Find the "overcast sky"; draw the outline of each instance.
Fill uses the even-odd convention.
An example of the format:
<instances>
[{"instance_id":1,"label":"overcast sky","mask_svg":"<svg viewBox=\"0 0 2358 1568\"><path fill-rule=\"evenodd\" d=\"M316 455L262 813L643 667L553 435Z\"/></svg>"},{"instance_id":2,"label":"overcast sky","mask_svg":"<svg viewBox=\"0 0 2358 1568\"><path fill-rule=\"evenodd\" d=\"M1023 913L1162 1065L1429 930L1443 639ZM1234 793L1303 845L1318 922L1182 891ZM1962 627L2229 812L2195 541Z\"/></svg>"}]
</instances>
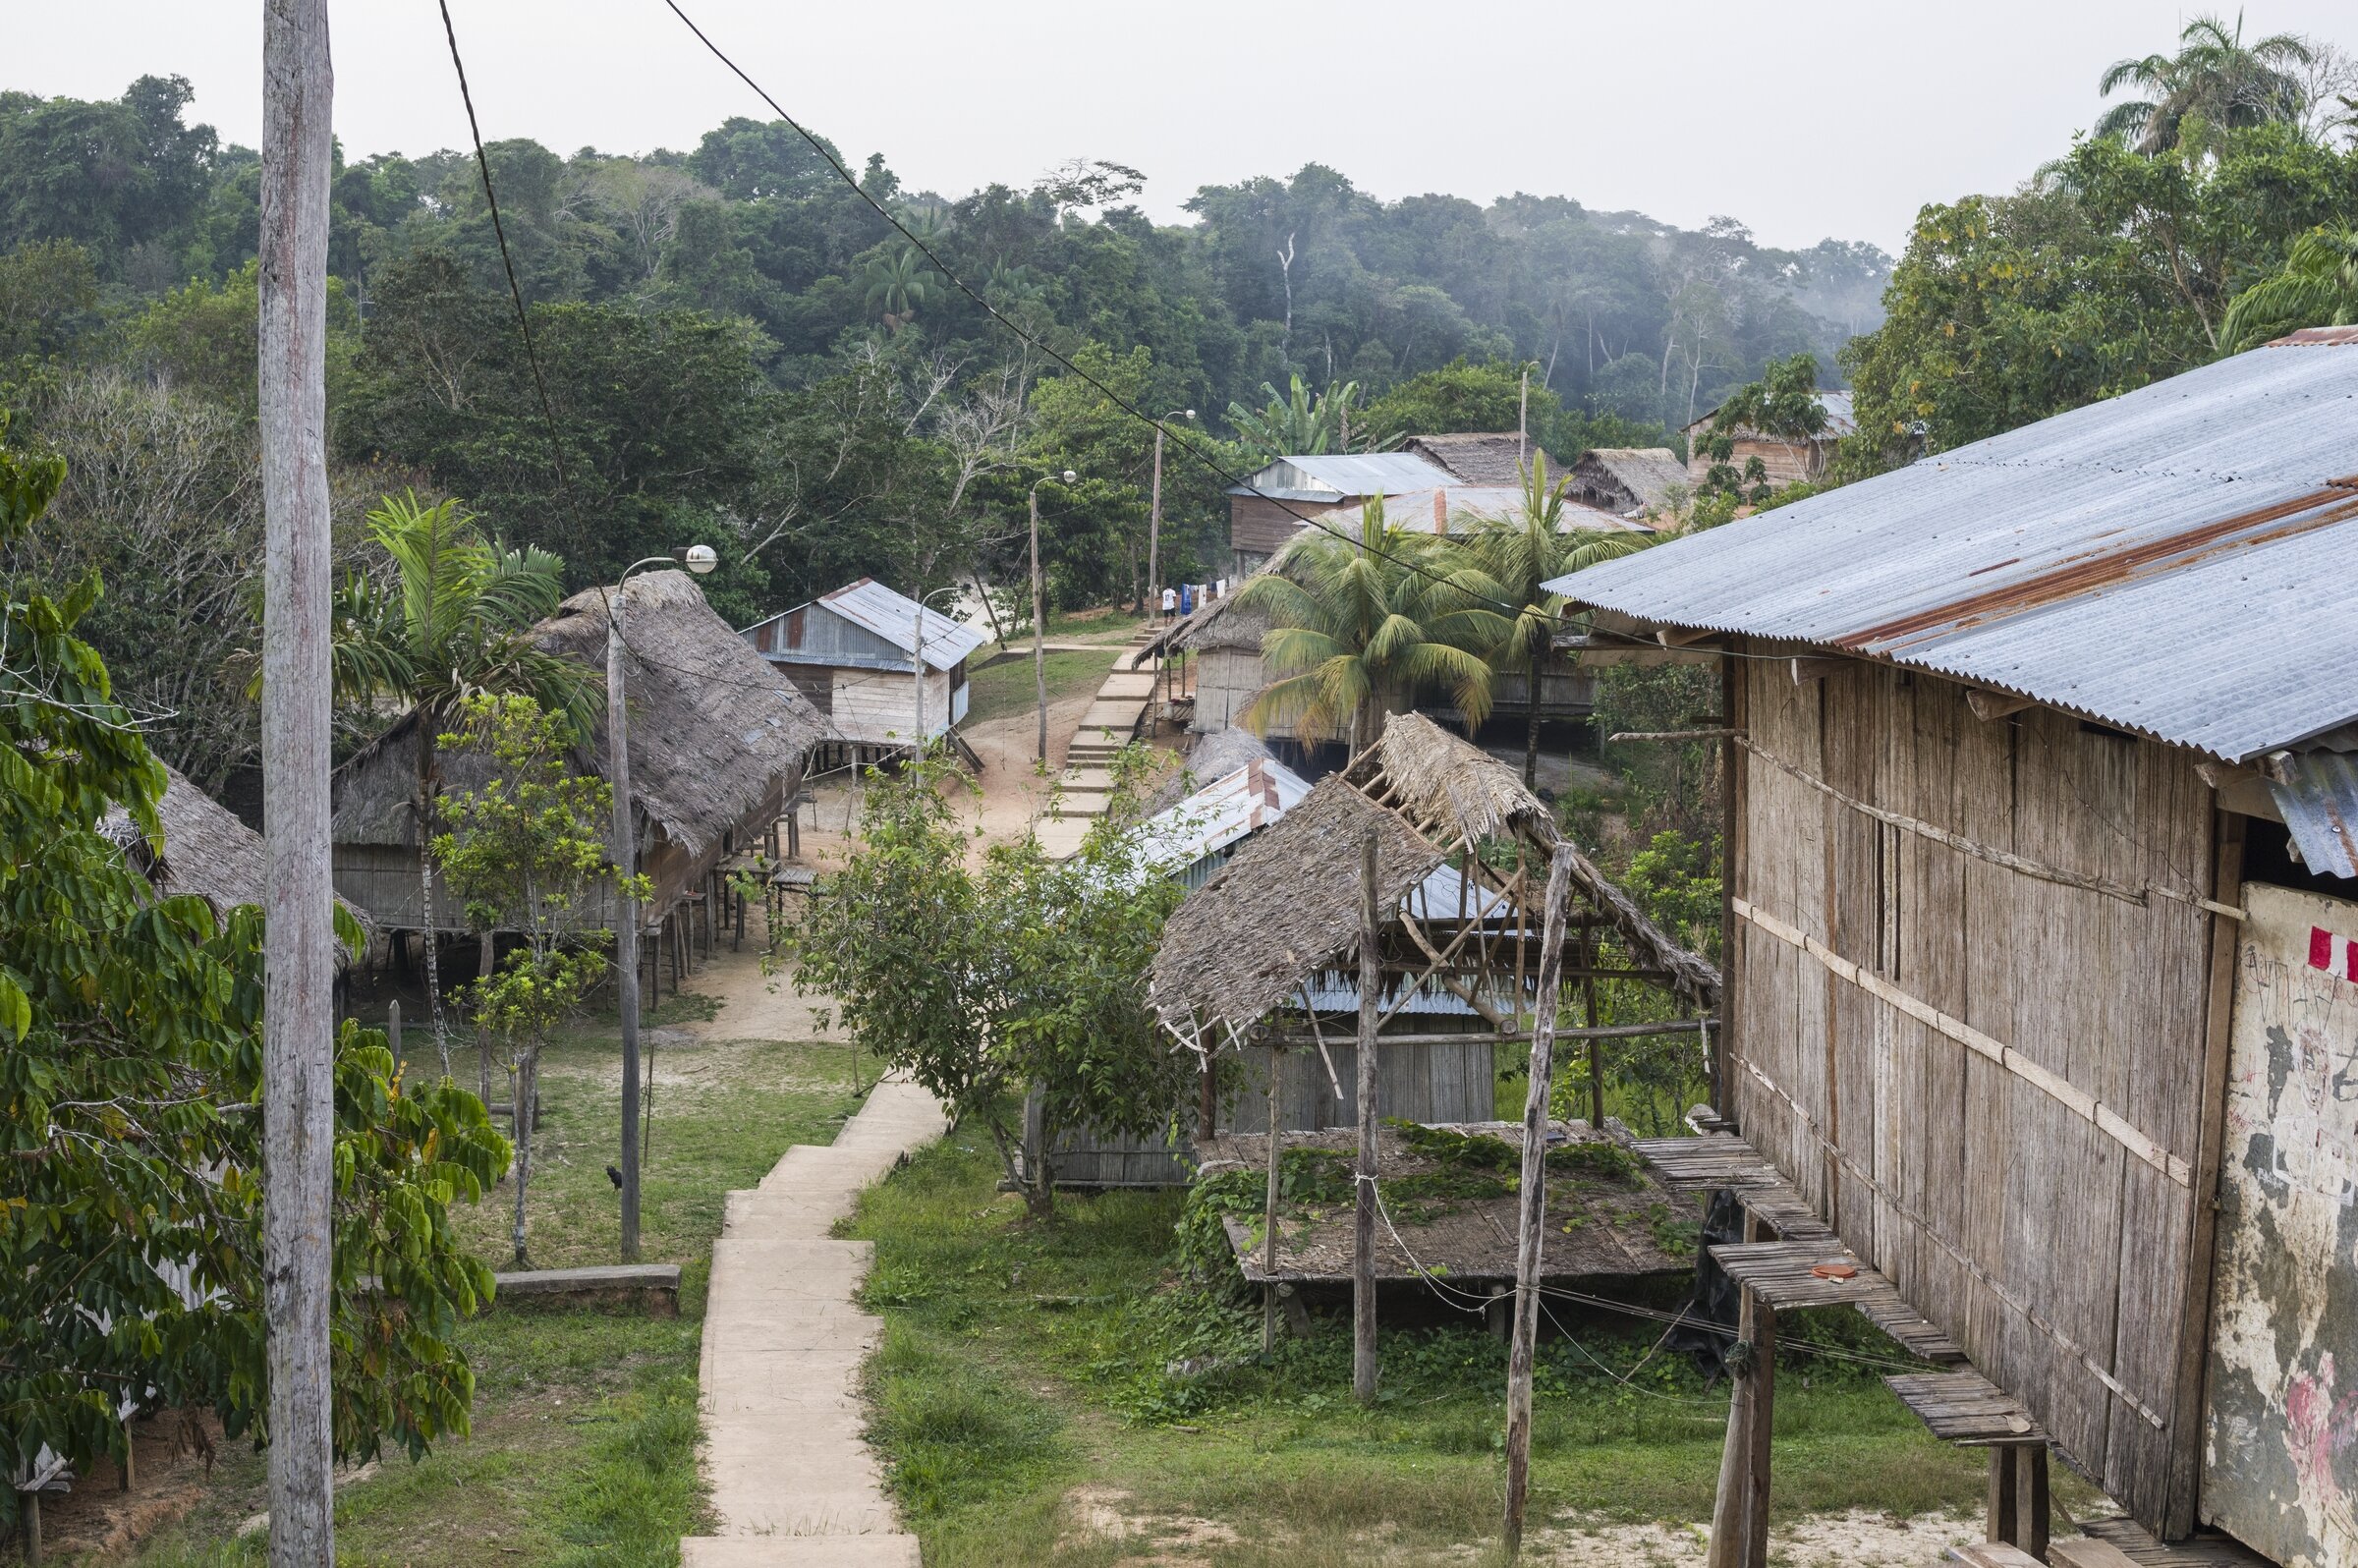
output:
<instances>
[{"instance_id":1,"label":"overcast sky","mask_svg":"<svg viewBox=\"0 0 2358 1568\"><path fill-rule=\"evenodd\" d=\"M1978 4L1826 0L1809 6L1717 0L1607 5L1581 0L1460 0L1453 5L1207 0L1187 7L1046 0L776 5L758 0L681 0L692 16L790 111L857 160L881 150L908 186L956 196L994 179L1020 185L1072 156L1113 159L1148 172L1147 208L1170 220L1197 187L1326 162L1380 197L1440 191L1483 201L1520 189L1692 226L1724 212L1772 245L1866 238L1896 253L1921 203L2014 186L2095 118L2097 75L2115 57L2165 48L2189 8L2146 0L1984 0ZM657 0L450 0L486 139L532 137L561 152L687 147L727 115L767 115ZM0 87L89 97L115 96L139 74L181 74L196 86L195 115L248 145L258 140L260 4L253 0L81 0L71 7L9 1ZM433 0L336 0L337 129L350 155L465 145L466 128ZM2347 0L2252 0L2250 31L2302 30L2358 47Z\"/></svg>"}]
</instances>

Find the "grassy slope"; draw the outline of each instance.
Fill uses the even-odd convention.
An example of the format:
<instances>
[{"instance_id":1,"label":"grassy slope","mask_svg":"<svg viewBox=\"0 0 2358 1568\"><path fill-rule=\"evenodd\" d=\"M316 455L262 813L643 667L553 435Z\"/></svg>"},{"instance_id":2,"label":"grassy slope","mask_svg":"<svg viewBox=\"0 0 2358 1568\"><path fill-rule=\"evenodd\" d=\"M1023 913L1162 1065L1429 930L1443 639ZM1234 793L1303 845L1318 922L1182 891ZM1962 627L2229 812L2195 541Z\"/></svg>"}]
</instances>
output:
<instances>
[{"instance_id":1,"label":"grassy slope","mask_svg":"<svg viewBox=\"0 0 2358 1568\"><path fill-rule=\"evenodd\" d=\"M1023 655L976 672L970 677L969 725L1031 710L1038 699L1032 659L1027 651ZM1050 703L1095 692L1109 672L1115 650L1046 652L1043 661Z\"/></svg>"},{"instance_id":2,"label":"grassy slope","mask_svg":"<svg viewBox=\"0 0 2358 1568\"><path fill-rule=\"evenodd\" d=\"M1483 1333L1451 1328L1385 1336L1385 1396L1365 1413L1349 1401L1348 1330L1328 1320L1311 1342L1285 1341L1273 1366L1253 1365L1258 1313L1205 1314L1155 1290L1165 1276L1177 1195L1131 1193L1069 1199L1052 1227L1027 1227L1014 1201L995 1196L988 1150L952 1139L868 1194L853 1232L878 1244L869 1300L887 1315L887 1338L870 1371L879 1440L930 1568L1039 1561L1076 1564L1118 1559L1114 1542L1062 1540L1061 1498L1076 1484L1118 1488L1143 1512L1209 1517L1237 1528L1241 1540L1209 1550L1218 1564L1351 1562L1377 1526L1404 1547L1438 1547L1495 1534L1504 1348ZM1725 1419L1724 1390L1707 1391L1682 1360L1665 1353L1628 1378L1659 1331L1616 1316L1585 1317L1555 1306L1582 1348L1558 1336L1543 1342L1535 1444L1535 1518L1570 1509L1618 1519L1708 1519ZM1779 1380L1777 1500L1783 1510L1860 1507L1905 1513L1974 1505L1985 1483L1981 1458L1935 1444L1865 1368L1819 1359L1793 1364ZM1788 1324L1789 1332L1888 1356L1896 1352L1850 1314ZM1187 1357L1240 1358L1230 1371L1194 1378L1166 1376L1166 1367Z\"/></svg>"},{"instance_id":3,"label":"grassy slope","mask_svg":"<svg viewBox=\"0 0 2358 1568\"><path fill-rule=\"evenodd\" d=\"M643 1199L644 1257L685 1264L681 1316L664 1319L622 1309L498 1310L461 1329L477 1381L473 1434L415 1464L395 1454L340 1495L338 1514L339 1562L364 1568L466 1562L556 1568L653 1568L678 1562L678 1538L698 1530L703 1505L695 1463L698 1356L709 1255L726 1190L754 1185L791 1143L828 1143L853 1108L844 1048L761 1043L658 1050L657 1068L687 1072L700 1082L661 1084ZM529 1223L533 1263L552 1267L612 1260L618 1240L615 1193L605 1175L619 1110L617 1048L609 1036L588 1036L551 1050L543 1068L543 1104ZM261 1539L231 1542L238 1522L264 1506L262 1461L249 1450L227 1444L209 1502L137 1558L142 1568L197 1568L261 1562ZM510 1188L503 1185L458 1222L480 1257L507 1267Z\"/></svg>"}]
</instances>

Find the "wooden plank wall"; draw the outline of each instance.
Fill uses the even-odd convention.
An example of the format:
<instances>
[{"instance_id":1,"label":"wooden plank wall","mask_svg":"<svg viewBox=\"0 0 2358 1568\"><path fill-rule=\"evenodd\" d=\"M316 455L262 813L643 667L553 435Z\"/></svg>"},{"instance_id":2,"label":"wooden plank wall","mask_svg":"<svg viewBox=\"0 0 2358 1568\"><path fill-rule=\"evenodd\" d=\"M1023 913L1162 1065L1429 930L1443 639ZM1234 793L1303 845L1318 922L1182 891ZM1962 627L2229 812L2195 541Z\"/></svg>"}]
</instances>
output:
<instances>
[{"instance_id":1,"label":"wooden plank wall","mask_svg":"<svg viewBox=\"0 0 2358 1568\"><path fill-rule=\"evenodd\" d=\"M2024 1400L2075 1460L2153 1529L2187 1499L2170 1497L2170 1453L2200 1433L2169 1428L2180 1406L2178 1351L2196 1260L2190 1257L2212 917L2187 900L2149 895L2140 903L2024 873L1853 808L1801 778L1998 851L2132 888L2154 883L2198 897L2211 893L2212 797L2183 749L2099 731L2045 708L1988 724L1973 717L1958 684L1858 660L1821 681L1796 685L1783 661L1742 660L1744 843L1735 893L1759 918L1736 921L1738 986L1728 1092L1740 1127L1912 1304L1964 1344L1978 1369ZM1925 1019L1932 1009L2022 1056L2013 1068ZM2067 1102L2076 1090L2134 1131L2100 1126ZM2141 1135L2159 1147L2163 1170L2129 1148ZM1832 964L1789 940L1796 933L1833 956Z\"/></svg>"},{"instance_id":2,"label":"wooden plank wall","mask_svg":"<svg viewBox=\"0 0 2358 1568\"><path fill-rule=\"evenodd\" d=\"M1378 1046L1378 1115L1431 1123L1495 1120L1493 1043L1483 1040L1463 1043L1386 1043ZM1287 1131L1308 1131L1356 1125L1356 1046L1347 1040L1326 1047L1343 1093L1338 1100L1317 1048L1288 1048L1284 1053L1279 1114ZM1224 1108L1223 1130L1247 1133L1266 1131L1265 1078L1267 1055L1266 1047L1248 1047L1242 1082L1247 1086L1231 1107Z\"/></svg>"},{"instance_id":3,"label":"wooden plank wall","mask_svg":"<svg viewBox=\"0 0 2358 1568\"><path fill-rule=\"evenodd\" d=\"M835 731L845 740L874 744L907 745L916 719L913 678L905 669L897 672L854 667L838 667L832 670L832 687L828 708ZM938 737L951 723L952 682L950 673L928 668L925 685L926 739Z\"/></svg>"},{"instance_id":4,"label":"wooden plank wall","mask_svg":"<svg viewBox=\"0 0 2358 1568\"><path fill-rule=\"evenodd\" d=\"M1262 656L1248 648L1207 647L1194 655L1197 661L1195 714L1190 728L1196 733L1210 733L1243 726L1245 713L1268 680ZM1270 725L1263 739L1275 740L1293 738L1293 725L1281 722Z\"/></svg>"}]
</instances>

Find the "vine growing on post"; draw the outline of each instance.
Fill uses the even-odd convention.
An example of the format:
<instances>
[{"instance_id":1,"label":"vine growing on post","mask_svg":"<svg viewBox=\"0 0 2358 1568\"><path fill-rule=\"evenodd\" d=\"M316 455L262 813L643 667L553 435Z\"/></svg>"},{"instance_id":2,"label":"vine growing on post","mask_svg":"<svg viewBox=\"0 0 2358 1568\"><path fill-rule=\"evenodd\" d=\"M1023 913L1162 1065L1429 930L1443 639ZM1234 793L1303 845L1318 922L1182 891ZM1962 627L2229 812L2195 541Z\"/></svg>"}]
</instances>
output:
<instances>
[{"instance_id":1,"label":"vine growing on post","mask_svg":"<svg viewBox=\"0 0 2358 1568\"><path fill-rule=\"evenodd\" d=\"M485 1040L499 1042L510 1083L516 1159L512 1245L517 1267L528 1267L527 1215L539 1056L552 1031L572 1016L607 972L607 930L575 928L574 917L594 885L613 870L604 829L613 795L604 779L573 768L568 755L576 734L566 715L544 711L531 697L478 695L460 702L456 729L437 738L445 754L486 765L482 782L449 791L442 805L449 829L432 840L433 863L487 943L501 930L517 932L523 943L466 991L472 1019ZM652 891L646 876L630 877L626 891L644 901Z\"/></svg>"}]
</instances>

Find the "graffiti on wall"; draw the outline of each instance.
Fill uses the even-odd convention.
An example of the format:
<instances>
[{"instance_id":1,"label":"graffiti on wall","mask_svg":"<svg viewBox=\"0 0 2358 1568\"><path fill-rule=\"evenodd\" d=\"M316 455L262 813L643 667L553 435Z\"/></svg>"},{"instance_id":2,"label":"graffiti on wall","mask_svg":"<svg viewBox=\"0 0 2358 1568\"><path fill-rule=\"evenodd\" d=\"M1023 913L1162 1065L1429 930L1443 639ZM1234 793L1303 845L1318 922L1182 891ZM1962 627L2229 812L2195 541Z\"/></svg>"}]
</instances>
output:
<instances>
[{"instance_id":1,"label":"graffiti on wall","mask_svg":"<svg viewBox=\"0 0 2358 1568\"><path fill-rule=\"evenodd\" d=\"M2251 885L2238 954L2221 1163L2202 1516L2288 1568L2345 1568L2358 1561L2358 904L2264 885Z\"/></svg>"}]
</instances>

